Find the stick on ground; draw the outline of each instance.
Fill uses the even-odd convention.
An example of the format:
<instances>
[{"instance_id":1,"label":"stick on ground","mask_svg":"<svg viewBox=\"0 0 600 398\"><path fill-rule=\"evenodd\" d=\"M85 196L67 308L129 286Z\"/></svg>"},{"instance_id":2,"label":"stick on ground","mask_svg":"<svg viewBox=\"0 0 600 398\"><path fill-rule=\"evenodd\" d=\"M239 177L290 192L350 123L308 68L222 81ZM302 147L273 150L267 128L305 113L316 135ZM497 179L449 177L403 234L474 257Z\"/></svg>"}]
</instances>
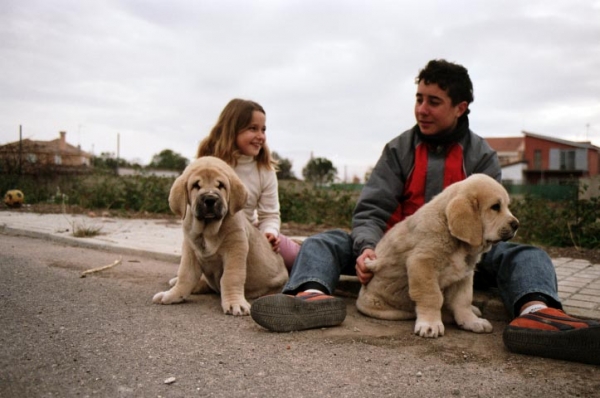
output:
<instances>
[{"instance_id":1,"label":"stick on ground","mask_svg":"<svg viewBox=\"0 0 600 398\"><path fill-rule=\"evenodd\" d=\"M89 274L98 272L114 267L122 263L122 257L120 257L120 258L111 264L87 270L81 273L83 274L79 277L84 278Z\"/></svg>"}]
</instances>

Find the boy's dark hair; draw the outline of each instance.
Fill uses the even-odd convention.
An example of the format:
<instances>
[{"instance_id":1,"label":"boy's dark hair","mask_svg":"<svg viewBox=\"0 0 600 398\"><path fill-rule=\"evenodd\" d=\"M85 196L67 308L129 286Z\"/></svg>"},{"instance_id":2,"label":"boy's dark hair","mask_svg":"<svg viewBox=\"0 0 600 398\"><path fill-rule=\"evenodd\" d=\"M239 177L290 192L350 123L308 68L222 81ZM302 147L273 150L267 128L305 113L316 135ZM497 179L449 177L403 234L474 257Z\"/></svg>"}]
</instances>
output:
<instances>
[{"instance_id":1,"label":"boy's dark hair","mask_svg":"<svg viewBox=\"0 0 600 398\"><path fill-rule=\"evenodd\" d=\"M429 61L425 68L422 69L416 79L417 84L422 81L426 84L436 83L441 89L446 91L451 99L454 106L461 102L465 101L469 104L474 101L473 90L473 86L470 78L467 69L461 65L449 62L442 59Z\"/></svg>"}]
</instances>

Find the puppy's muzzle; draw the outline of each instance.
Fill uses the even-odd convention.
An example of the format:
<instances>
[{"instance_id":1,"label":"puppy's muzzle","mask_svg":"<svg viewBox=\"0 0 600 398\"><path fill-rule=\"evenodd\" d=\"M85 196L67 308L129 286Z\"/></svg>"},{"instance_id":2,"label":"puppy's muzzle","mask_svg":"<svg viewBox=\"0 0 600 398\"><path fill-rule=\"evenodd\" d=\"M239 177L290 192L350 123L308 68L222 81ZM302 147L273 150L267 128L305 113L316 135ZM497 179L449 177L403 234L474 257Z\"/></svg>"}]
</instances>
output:
<instances>
[{"instance_id":1,"label":"puppy's muzzle","mask_svg":"<svg viewBox=\"0 0 600 398\"><path fill-rule=\"evenodd\" d=\"M515 236L520 224L519 225L519 221L515 218L513 218L508 224L508 225L501 230L499 235L501 240L503 241L507 241L511 239Z\"/></svg>"},{"instance_id":2,"label":"puppy's muzzle","mask_svg":"<svg viewBox=\"0 0 600 398\"><path fill-rule=\"evenodd\" d=\"M222 199L219 195L210 192L198 195L195 206L194 213L195 217L199 220L218 220L222 219L225 215L227 211L226 207Z\"/></svg>"}]
</instances>

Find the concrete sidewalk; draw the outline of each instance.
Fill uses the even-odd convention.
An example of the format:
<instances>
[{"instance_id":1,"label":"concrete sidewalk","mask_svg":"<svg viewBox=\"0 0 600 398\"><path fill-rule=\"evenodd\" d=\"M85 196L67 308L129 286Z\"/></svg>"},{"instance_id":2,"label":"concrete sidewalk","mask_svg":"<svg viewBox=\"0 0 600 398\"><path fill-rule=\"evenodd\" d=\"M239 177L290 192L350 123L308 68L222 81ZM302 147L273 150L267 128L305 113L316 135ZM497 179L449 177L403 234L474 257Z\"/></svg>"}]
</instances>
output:
<instances>
[{"instance_id":1,"label":"concrete sidewalk","mask_svg":"<svg viewBox=\"0 0 600 398\"><path fill-rule=\"evenodd\" d=\"M91 248L126 254L134 254L148 256L161 260L178 262L181 254L182 235L181 222L172 220L150 219L128 219L108 217L91 217L83 215L30 213L25 210L17 211L0 211L0 234L17 235L48 239L75 246ZM560 296L567 313L585 318L600 319L600 264L592 264L587 261L568 258L554 258L553 262L556 268ZM502 304L493 294L479 293L475 297L475 304L484 309L484 315L490 319L498 319L506 317ZM342 278L340 287L344 293L356 294L359 286L355 278ZM93 237L79 238L73 236L73 230L99 230L99 235Z\"/></svg>"}]
</instances>

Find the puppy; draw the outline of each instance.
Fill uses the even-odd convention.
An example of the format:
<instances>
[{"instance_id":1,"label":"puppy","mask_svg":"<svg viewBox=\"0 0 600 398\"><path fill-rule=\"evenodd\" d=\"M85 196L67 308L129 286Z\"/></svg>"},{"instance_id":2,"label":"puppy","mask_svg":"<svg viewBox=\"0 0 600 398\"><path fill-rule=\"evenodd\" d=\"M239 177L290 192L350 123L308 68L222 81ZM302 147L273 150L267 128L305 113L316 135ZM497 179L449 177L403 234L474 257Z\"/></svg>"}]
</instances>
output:
<instances>
[{"instance_id":1,"label":"puppy","mask_svg":"<svg viewBox=\"0 0 600 398\"><path fill-rule=\"evenodd\" d=\"M416 319L414 332L422 337L435 338L444 334L444 325L442 321L442 306L460 327L477 333L492 332L492 325L473 311L478 311L472 304L474 270L483 253L490 250L492 244L513 238L519 225L518 221L509 210L509 195L499 182L484 174L474 174L466 179L451 185L412 215L396 225L386 233L375 249L376 259L365 264L375 274L367 286L362 286L356 304L359 312L372 317L390 320L401 320Z\"/></svg>"},{"instance_id":2,"label":"puppy","mask_svg":"<svg viewBox=\"0 0 600 398\"><path fill-rule=\"evenodd\" d=\"M193 292L220 292L222 308L225 314L240 315L250 315L250 305L246 298L254 298L264 295L279 292L288 279L288 274L281 256L273 251L269 242L261 232L249 222L241 210L246 202L247 194L245 187L233 169L223 161L215 157L201 157L190 164L175 181L170 191L169 202L171 210L182 218L184 239L182 247L182 255L175 284L170 290L157 293L153 298L153 302L159 304L171 304L181 302Z\"/></svg>"}]
</instances>

